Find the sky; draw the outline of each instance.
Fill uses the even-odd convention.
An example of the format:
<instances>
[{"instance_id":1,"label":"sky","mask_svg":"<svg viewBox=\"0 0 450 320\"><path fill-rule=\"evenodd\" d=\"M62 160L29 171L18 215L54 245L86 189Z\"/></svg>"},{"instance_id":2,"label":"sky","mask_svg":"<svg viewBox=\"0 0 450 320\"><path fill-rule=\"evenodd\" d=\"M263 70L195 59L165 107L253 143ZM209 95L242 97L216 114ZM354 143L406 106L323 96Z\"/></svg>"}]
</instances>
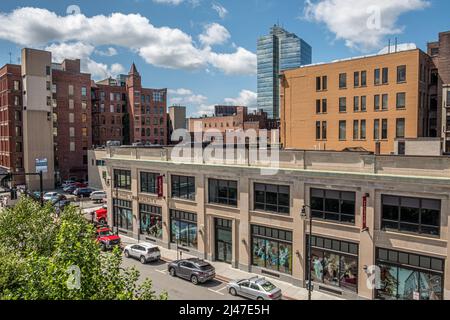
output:
<instances>
[{"instance_id":1,"label":"sky","mask_svg":"<svg viewBox=\"0 0 450 320\"><path fill-rule=\"evenodd\" d=\"M412 42L425 51L427 42L437 40L439 32L450 30L450 1L445 0L95 0L0 0L0 64L19 62L21 48L30 47L52 51L55 62L60 62L65 58L81 58L83 71L91 73L93 79L98 80L129 71L131 64L135 63L142 77L143 86L151 88L169 88L169 104L187 105L188 116L198 116L212 111L215 104L237 104L256 108L256 45L258 37L267 34L271 26L277 23L302 38L313 47L313 63L331 61L337 59L374 53L388 45L388 39L398 38L399 43Z\"/></svg>"}]
</instances>

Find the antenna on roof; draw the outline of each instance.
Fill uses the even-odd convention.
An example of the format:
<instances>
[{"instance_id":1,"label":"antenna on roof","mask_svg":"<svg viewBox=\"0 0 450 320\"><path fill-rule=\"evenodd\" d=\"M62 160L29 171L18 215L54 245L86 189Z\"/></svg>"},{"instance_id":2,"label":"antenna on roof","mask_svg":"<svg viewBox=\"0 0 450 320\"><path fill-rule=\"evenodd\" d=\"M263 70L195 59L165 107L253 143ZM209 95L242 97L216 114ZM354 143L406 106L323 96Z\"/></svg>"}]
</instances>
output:
<instances>
[{"instance_id":1,"label":"antenna on roof","mask_svg":"<svg viewBox=\"0 0 450 320\"><path fill-rule=\"evenodd\" d=\"M10 60L10 64L12 64L12 53L10 50L9 54Z\"/></svg>"},{"instance_id":2,"label":"antenna on roof","mask_svg":"<svg viewBox=\"0 0 450 320\"><path fill-rule=\"evenodd\" d=\"M388 54L390 54L391 48L391 39L389 39L388 46Z\"/></svg>"},{"instance_id":3,"label":"antenna on roof","mask_svg":"<svg viewBox=\"0 0 450 320\"><path fill-rule=\"evenodd\" d=\"M399 38L395 37L395 54L397 52L398 44L398 39Z\"/></svg>"}]
</instances>

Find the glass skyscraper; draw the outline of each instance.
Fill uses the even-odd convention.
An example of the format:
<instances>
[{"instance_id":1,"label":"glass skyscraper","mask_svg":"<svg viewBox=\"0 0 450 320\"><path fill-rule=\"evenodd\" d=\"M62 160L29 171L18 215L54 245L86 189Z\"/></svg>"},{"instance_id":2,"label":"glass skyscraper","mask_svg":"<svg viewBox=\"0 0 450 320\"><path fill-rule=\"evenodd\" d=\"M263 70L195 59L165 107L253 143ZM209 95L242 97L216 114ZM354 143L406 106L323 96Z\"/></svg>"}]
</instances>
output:
<instances>
[{"instance_id":1,"label":"glass skyscraper","mask_svg":"<svg viewBox=\"0 0 450 320\"><path fill-rule=\"evenodd\" d=\"M258 61L257 70L258 108L266 112L270 118L278 119L280 115L279 80L278 76L280 72L288 69L297 68L303 65L311 64L312 58L312 49L310 45L294 34L289 32L276 25L271 28L270 34L262 37L258 39L257 50L257 57Z\"/></svg>"}]
</instances>

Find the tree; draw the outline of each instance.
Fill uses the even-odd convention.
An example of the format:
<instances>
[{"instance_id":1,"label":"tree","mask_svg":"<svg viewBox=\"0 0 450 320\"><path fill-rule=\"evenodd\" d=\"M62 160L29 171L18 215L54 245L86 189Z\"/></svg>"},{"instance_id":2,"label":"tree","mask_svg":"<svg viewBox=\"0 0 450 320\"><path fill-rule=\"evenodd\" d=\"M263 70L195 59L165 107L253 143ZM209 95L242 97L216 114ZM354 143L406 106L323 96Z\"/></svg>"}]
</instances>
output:
<instances>
[{"instance_id":1,"label":"tree","mask_svg":"<svg viewBox=\"0 0 450 320\"><path fill-rule=\"evenodd\" d=\"M3 210L0 214L0 299L89 300L146 300L167 299L167 293L157 295L152 289L151 280L146 279L142 284L138 284L140 274L135 268L127 269L121 268L122 258L121 251L117 248L111 253L102 253L98 244L95 239L95 229L73 206L68 207L58 216L50 204L43 207L31 199L21 198L18 204L13 208Z\"/></svg>"}]
</instances>

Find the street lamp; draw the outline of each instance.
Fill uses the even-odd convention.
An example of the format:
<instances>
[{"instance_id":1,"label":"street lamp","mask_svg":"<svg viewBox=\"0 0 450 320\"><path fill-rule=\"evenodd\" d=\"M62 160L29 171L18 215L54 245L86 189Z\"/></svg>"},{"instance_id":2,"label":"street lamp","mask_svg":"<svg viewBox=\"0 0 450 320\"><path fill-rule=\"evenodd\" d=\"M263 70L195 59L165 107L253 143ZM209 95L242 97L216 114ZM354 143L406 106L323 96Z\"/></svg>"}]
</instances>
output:
<instances>
[{"instance_id":1,"label":"street lamp","mask_svg":"<svg viewBox=\"0 0 450 320\"><path fill-rule=\"evenodd\" d=\"M308 249L308 280L307 284L308 288L308 300L313 300L311 299L312 291L312 279L311 281L312 275L312 239L311 241L312 233L312 227L313 217L310 209L309 220L309 228ZM301 217L306 218L304 219L308 218L307 212L306 208L307 208L311 209L311 207L307 205L303 205L302 208L301 213Z\"/></svg>"}]
</instances>

